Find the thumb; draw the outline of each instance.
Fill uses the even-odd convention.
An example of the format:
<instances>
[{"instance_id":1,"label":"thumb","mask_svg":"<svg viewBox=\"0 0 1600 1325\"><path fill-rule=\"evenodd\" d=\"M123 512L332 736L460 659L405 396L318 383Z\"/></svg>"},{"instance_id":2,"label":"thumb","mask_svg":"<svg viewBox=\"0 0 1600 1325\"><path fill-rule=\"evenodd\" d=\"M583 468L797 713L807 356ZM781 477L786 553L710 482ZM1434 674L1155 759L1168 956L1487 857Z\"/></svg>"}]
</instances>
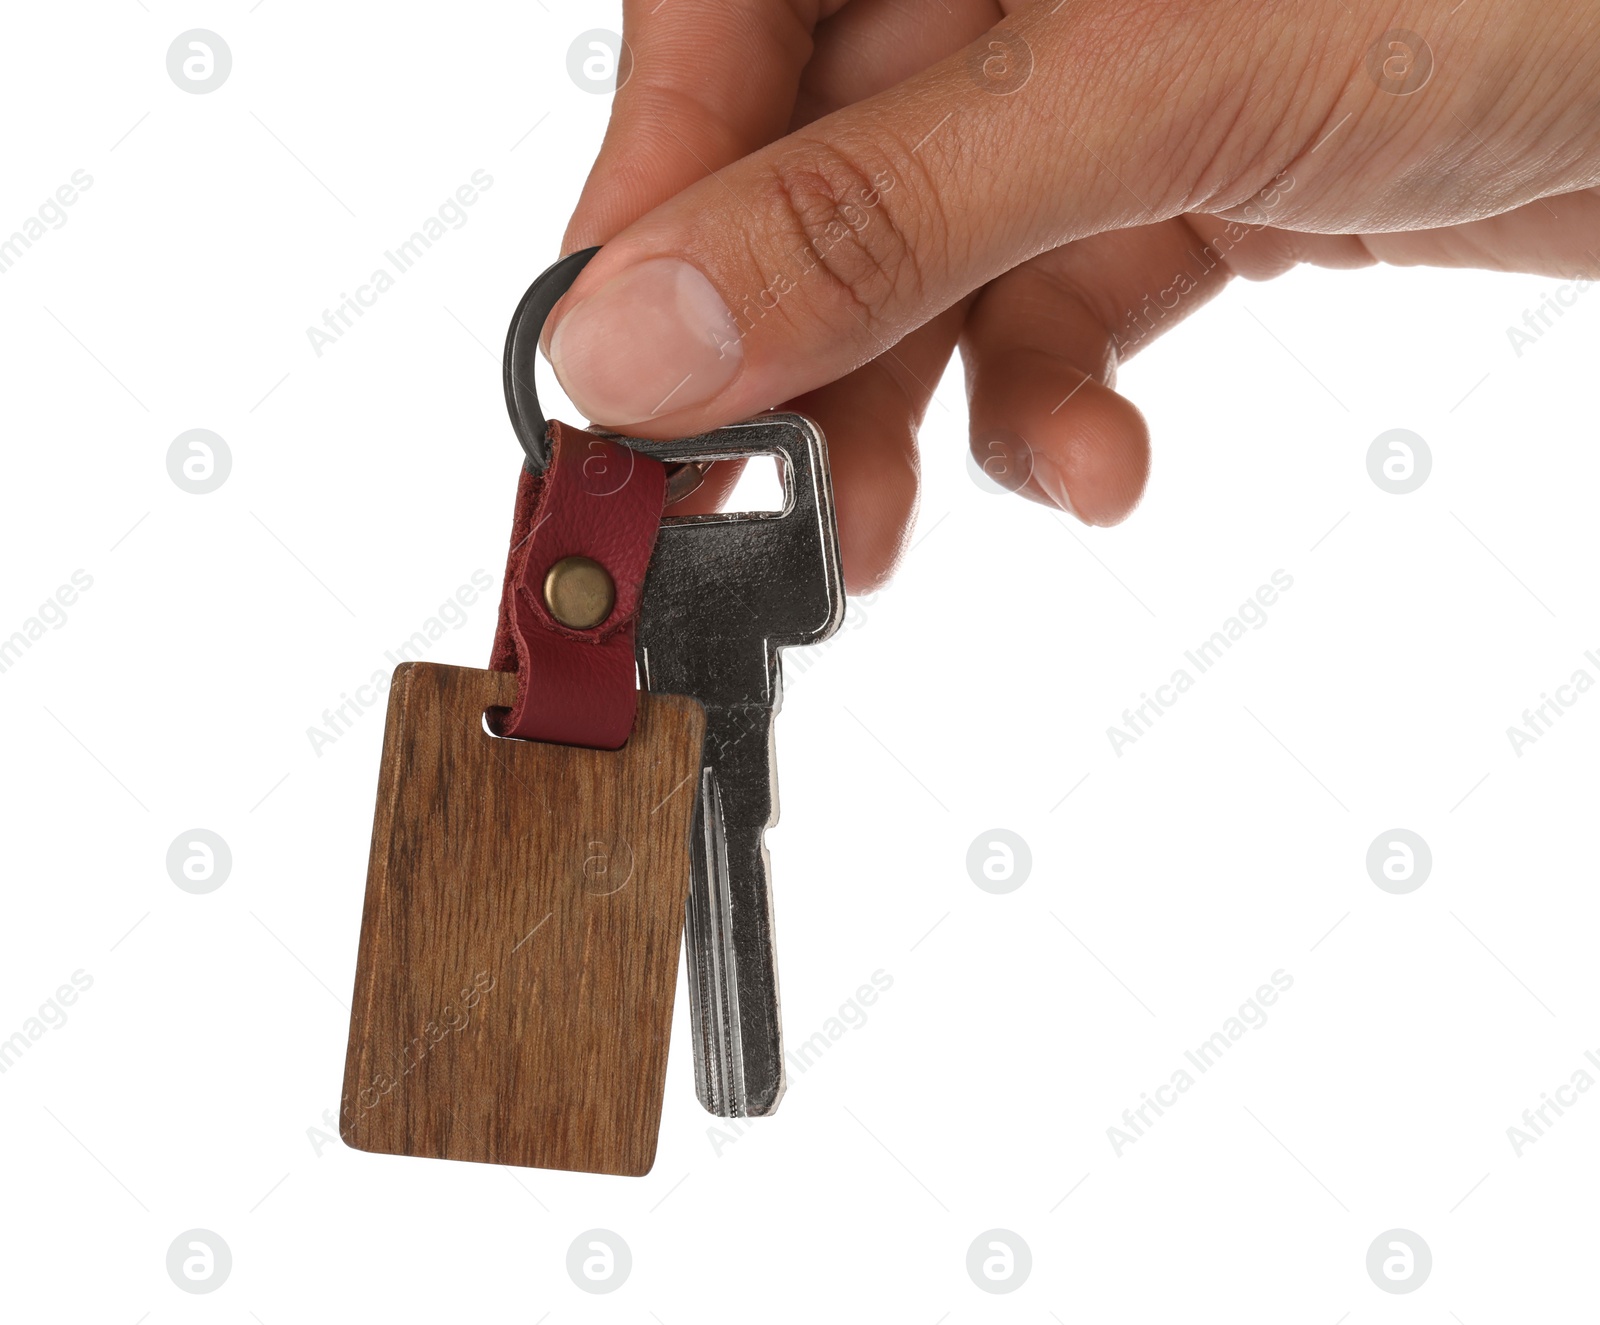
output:
<instances>
[{"instance_id":1,"label":"thumb","mask_svg":"<svg viewBox=\"0 0 1600 1325\"><path fill-rule=\"evenodd\" d=\"M1315 40L1361 51L1365 45L1341 0L1309 0L1296 6L1213 0L1182 6L1129 6L1122 0L1069 0L1020 12L962 52L884 93L835 113L703 179L631 225L604 247L560 305L548 350L567 395L593 420L646 436L688 435L760 412L847 374L1001 272L1072 239L1203 208L1216 212L1245 202L1277 173L1338 97L1306 91Z\"/></svg>"}]
</instances>

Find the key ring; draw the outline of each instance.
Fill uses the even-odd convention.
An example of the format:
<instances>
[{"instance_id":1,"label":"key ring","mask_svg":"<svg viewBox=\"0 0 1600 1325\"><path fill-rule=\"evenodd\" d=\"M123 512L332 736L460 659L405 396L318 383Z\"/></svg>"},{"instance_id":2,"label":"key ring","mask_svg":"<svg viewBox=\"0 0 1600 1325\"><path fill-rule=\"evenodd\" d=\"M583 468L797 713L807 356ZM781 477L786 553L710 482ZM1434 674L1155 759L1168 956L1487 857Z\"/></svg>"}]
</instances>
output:
<instances>
[{"instance_id":1,"label":"key ring","mask_svg":"<svg viewBox=\"0 0 1600 1325\"><path fill-rule=\"evenodd\" d=\"M538 475L550 464L549 426L538 400L535 374L542 330L549 313L600 248L596 246L571 253L557 261L533 280L514 312L506 340L503 364L504 391L512 426L526 456L525 468ZM678 464L669 469L666 500L669 505L693 493L704 481L708 462Z\"/></svg>"}]
</instances>

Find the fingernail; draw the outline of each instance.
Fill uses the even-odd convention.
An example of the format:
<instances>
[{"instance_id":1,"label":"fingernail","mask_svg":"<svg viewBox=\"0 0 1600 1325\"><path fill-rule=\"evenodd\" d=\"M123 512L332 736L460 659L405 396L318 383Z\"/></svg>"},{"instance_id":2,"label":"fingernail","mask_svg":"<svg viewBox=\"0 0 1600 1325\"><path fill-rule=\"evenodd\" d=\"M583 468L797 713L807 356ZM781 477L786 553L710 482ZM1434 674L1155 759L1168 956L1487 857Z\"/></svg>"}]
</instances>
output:
<instances>
[{"instance_id":1,"label":"fingernail","mask_svg":"<svg viewBox=\"0 0 1600 1325\"><path fill-rule=\"evenodd\" d=\"M714 286L694 266L675 258L648 259L619 273L565 314L550 340L550 361L564 390L579 409L594 422L619 427L709 401L730 382L742 366L742 347L735 321Z\"/></svg>"}]
</instances>

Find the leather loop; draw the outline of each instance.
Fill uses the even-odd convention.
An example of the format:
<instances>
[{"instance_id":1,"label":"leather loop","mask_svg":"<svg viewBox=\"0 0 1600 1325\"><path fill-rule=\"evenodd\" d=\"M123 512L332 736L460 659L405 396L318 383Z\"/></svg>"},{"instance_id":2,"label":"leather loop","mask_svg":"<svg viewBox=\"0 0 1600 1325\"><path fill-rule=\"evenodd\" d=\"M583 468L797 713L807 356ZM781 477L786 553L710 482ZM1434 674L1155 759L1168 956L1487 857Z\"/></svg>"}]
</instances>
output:
<instances>
[{"instance_id":1,"label":"leather loop","mask_svg":"<svg viewBox=\"0 0 1600 1325\"><path fill-rule=\"evenodd\" d=\"M666 489L665 466L618 443L557 422L550 424L551 461L542 475L522 470L491 669L519 674L516 703L494 726L498 735L610 750L624 746L631 732L638 703L634 651L635 629L644 579L659 529ZM578 630L560 624L546 608L543 587L549 567L568 556L585 556L605 567L615 586L615 604L606 619L592 629Z\"/></svg>"}]
</instances>

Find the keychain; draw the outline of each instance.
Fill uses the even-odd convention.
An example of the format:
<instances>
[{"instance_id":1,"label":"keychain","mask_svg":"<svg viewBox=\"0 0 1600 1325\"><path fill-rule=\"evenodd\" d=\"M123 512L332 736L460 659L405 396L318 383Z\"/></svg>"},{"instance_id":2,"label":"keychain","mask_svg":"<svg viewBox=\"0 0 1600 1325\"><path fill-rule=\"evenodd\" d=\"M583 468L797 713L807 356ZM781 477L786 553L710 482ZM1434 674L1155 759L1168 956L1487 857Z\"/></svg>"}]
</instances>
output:
<instances>
[{"instance_id":1,"label":"keychain","mask_svg":"<svg viewBox=\"0 0 1600 1325\"><path fill-rule=\"evenodd\" d=\"M540 331L551 309L596 249L564 257L533 283L514 314L504 356L506 401L524 456L496 637L488 671L412 661L397 668L391 688L361 932L341 1114L341 1136L354 1147L386 1153L635 1175L652 1167L659 1130L680 934L687 928L697 1091L708 1110L730 1116L771 1112L783 1090L782 1052L765 829L777 819L771 729L781 698L780 648L824 640L842 620L844 601L824 440L813 422L781 414L636 452L620 437L545 420L533 381ZM661 518L664 506L693 492L712 461L775 454L784 473L785 505L778 513Z\"/></svg>"}]
</instances>

